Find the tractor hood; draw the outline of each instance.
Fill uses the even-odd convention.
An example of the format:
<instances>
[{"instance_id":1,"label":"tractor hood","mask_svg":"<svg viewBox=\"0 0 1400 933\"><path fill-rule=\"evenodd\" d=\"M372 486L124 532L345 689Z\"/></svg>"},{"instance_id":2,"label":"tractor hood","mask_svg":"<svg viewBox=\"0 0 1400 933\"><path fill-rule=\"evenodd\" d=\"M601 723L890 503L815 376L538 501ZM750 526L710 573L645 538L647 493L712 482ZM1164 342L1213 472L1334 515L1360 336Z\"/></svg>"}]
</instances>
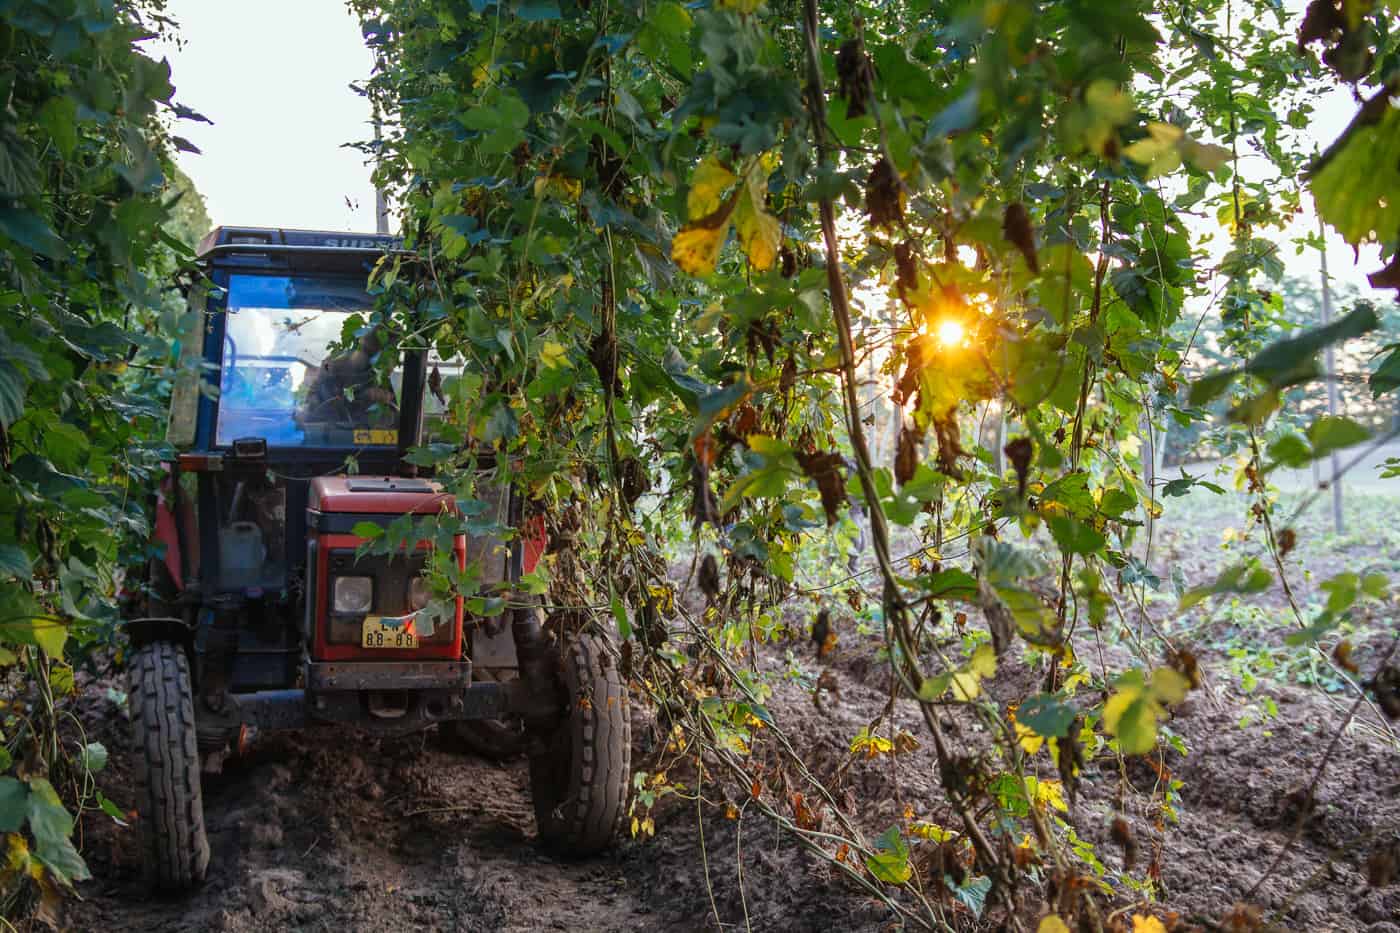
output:
<instances>
[{"instance_id":1,"label":"tractor hood","mask_svg":"<svg viewBox=\"0 0 1400 933\"><path fill-rule=\"evenodd\" d=\"M454 498L437 483L424 479L384 476L336 476L316 478L312 481L307 509L322 515L339 514L372 515L433 514L456 513Z\"/></svg>"}]
</instances>

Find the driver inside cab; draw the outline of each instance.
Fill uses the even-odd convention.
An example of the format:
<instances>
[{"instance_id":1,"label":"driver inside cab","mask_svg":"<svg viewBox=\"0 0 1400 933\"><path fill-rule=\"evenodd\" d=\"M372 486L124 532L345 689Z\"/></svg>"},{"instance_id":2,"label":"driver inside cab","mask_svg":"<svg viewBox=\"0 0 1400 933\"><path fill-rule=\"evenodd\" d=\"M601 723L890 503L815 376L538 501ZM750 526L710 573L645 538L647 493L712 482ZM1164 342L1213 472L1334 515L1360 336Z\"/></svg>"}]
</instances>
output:
<instances>
[{"instance_id":1,"label":"driver inside cab","mask_svg":"<svg viewBox=\"0 0 1400 933\"><path fill-rule=\"evenodd\" d=\"M393 389L375 382L374 359L383 348L377 327L360 338L354 348L327 357L312 376L295 417L298 426L329 424L373 428L393 428L397 425L398 411Z\"/></svg>"}]
</instances>

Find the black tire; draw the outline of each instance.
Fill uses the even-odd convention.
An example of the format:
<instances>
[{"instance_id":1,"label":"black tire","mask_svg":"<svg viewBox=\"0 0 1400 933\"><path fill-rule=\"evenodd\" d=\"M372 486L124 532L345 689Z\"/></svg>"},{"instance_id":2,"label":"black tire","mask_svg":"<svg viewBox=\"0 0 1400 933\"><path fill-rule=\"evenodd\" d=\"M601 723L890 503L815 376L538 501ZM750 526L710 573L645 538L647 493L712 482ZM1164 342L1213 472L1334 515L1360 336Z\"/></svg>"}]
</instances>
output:
<instances>
[{"instance_id":1,"label":"black tire","mask_svg":"<svg viewBox=\"0 0 1400 933\"><path fill-rule=\"evenodd\" d=\"M508 719L460 720L449 723L446 727L450 735L462 743L470 752L491 761L505 761L517 758L525 753L529 744L529 736L521 719L517 717ZM497 677L485 671L473 671L473 680L498 681Z\"/></svg>"},{"instance_id":2,"label":"black tire","mask_svg":"<svg viewBox=\"0 0 1400 933\"><path fill-rule=\"evenodd\" d=\"M630 775L630 724L626 691L616 665L599 638L583 635L566 649L563 664L563 680L569 707L554 733L546 739L544 750L530 757L531 788L540 842L562 854L580 856L592 854L611 844L625 811Z\"/></svg>"},{"instance_id":3,"label":"black tire","mask_svg":"<svg viewBox=\"0 0 1400 933\"><path fill-rule=\"evenodd\" d=\"M146 879L153 887L164 890L184 890L204 881L210 857L203 812L200 771L189 666L184 650L173 642L159 641L144 645L134 653L129 674L129 699L137 792Z\"/></svg>"}]
</instances>

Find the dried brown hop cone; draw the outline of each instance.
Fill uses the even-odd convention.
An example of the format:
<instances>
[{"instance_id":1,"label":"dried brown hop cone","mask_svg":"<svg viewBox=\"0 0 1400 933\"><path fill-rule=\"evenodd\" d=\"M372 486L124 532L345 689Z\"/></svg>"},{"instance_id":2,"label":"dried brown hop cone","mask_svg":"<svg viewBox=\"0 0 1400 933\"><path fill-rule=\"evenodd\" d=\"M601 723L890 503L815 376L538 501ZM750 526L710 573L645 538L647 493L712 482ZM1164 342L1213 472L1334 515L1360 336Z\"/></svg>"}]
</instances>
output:
<instances>
[{"instance_id":1,"label":"dried brown hop cone","mask_svg":"<svg viewBox=\"0 0 1400 933\"><path fill-rule=\"evenodd\" d=\"M838 80L838 93L847 103L847 119L854 119L867 114L873 88L874 70L861 39L857 37L848 40L840 46L836 58L836 65Z\"/></svg>"},{"instance_id":2,"label":"dried brown hop cone","mask_svg":"<svg viewBox=\"0 0 1400 933\"><path fill-rule=\"evenodd\" d=\"M896 245L894 252L897 276L897 284L901 298L906 304L910 303L906 293L917 290L918 284L918 275L915 246L912 241L906 240Z\"/></svg>"},{"instance_id":3,"label":"dried brown hop cone","mask_svg":"<svg viewBox=\"0 0 1400 933\"><path fill-rule=\"evenodd\" d=\"M845 483L842 470L843 462L839 454L832 452L805 452L800 450L795 453L795 457L806 475L817 483L821 500L829 525L835 522L841 505L845 500Z\"/></svg>"},{"instance_id":4,"label":"dried brown hop cone","mask_svg":"<svg viewBox=\"0 0 1400 933\"><path fill-rule=\"evenodd\" d=\"M1033 443L1029 437L1021 437L1012 440L1005 445L1004 452L1016 473L1018 485L1018 494L1024 498L1026 490L1029 465L1034 452Z\"/></svg>"},{"instance_id":5,"label":"dried brown hop cone","mask_svg":"<svg viewBox=\"0 0 1400 933\"><path fill-rule=\"evenodd\" d=\"M867 180L865 195L866 208L873 225L880 227L887 227L903 221L903 207L900 190L900 181L894 168L888 159L882 158L876 162Z\"/></svg>"},{"instance_id":6,"label":"dried brown hop cone","mask_svg":"<svg viewBox=\"0 0 1400 933\"><path fill-rule=\"evenodd\" d=\"M630 506L634 504L640 496L651 488L651 480L645 469L637 458L629 457L622 460L618 465L624 501Z\"/></svg>"},{"instance_id":7,"label":"dried brown hop cone","mask_svg":"<svg viewBox=\"0 0 1400 933\"><path fill-rule=\"evenodd\" d=\"M718 597L720 590L720 579L716 560L713 554L706 554L700 564L697 582L701 591L712 601Z\"/></svg>"},{"instance_id":8,"label":"dried brown hop cone","mask_svg":"<svg viewBox=\"0 0 1400 933\"><path fill-rule=\"evenodd\" d=\"M895 467L895 479L901 487L912 479L919 462L919 454L924 438L924 432L915 428L913 424L907 421L901 427L898 439Z\"/></svg>"},{"instance_id":9,"label":"dried brown hop cone","mask_svg":"<svg viewBox=\"0 0 1400 933\"><path fill-rule=\"evenodd\" d=\"M780 247L779 254L779 258L781 274L785 278L791 278L797 273L798 267L797 258L790 248L785 243Z\"/></svg>"},{"instance_id":10,"label":"dried brown hop cone","mask_svg":"<svg viewBox=\"0 0 1400 933\"><path fill-rule=\"evenodd\" d=\"M1002 229L1004 237L1021 252L1033 274L1039 274L1040 270L1033 228L1028 210L1021 202L1013 202L1007 206L1004 213Z\"/></svg>"},{"instance_id":11,"label":"dried brown hop cone","mask_svg":"<svg viewBox=\"0 0 1400 933\"><path fill-rule=\"evenodd\" d=\"M1383 713L1392 720L1400 719L1400 668L1387 665L1381 668L1367 685L1371 688Z\"/></svg>"}]
</instances>

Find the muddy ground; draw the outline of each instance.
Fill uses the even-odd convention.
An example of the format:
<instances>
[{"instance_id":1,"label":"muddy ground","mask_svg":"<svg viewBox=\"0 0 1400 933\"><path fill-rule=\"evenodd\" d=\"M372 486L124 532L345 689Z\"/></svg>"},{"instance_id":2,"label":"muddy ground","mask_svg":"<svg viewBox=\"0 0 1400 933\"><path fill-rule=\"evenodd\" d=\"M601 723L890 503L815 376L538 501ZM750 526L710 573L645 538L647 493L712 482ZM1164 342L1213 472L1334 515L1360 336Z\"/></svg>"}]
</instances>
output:
<instances>
[{"instance_id":1,"label":"muddy ground","mask_svg":"<svg viewBox=\"0 0 1400 933\"><path fill-rule=\"evenodd\" d=\"M654 809L655 837L624 840L606 856L570 863L536 849L524 762L494 763L473 757L434 734L380 741L342 730L269 737L253 754L205 783L205 805L213 853L209 883L187 897L151 899L141 887L136 833L97 814L84 815L82 846L95 876L65 913L67 929L100 931L583 930L898 930L890 911L818 862L751 810L728 820L716 791L704 807L673 796ZM1182 780L1178 822L1157 833L1148 800L1161 775L1138 759L1120 772L1109 755L1086 768L1071 820L1113 876L1124 869L1124 853L1109 840L1109 824L1122 799L1137 849L1133 873L1138 878L1157 860L1167 898L1137 911L1199 924L1219 920L1252 888L1299 825L1300 795L1351 702L1343 688L1282 644L1289 625L1276 594L1176 618L1173 597L1150 604L1156 623L1195 648L1208 676L1168 724L1190 751L1164 759L1172 778ZM757 665L775 676L771 710L818 774L830 780L871 836L914 818L952 826L928 744L902 756L851 761L848 745L889 696L877 638L857 635L854 618L838 618L841 639L830 663L818 664L801 626L814 604L794 599L787 608L794 633L758 654ZM1400 835L1400 755L1369 708L1339 741L1297 843L1260 885L1253 903L1282 911L1283 929L1400 933L1400 884L1368 887L1364 863L1375 842ZM1293 562L1301 599L1316 601L1316 582L1337 569L1400 571L1400 537L1383 530L1384 515L1400 515L1400 500L1372 497L1356 504L1357 528L1341 539L1303 521ZM1223 566L1239 546L1221 547L1227 527L1243 525L1243 509L1194 503L1194 520L1161 529L1160 570L1178 566L1194 581ZM133 805L123 712L105 695L110 684L94 679L83 686L85 727L113 751L102 788L126 809ZM1362 671L1387 645L1396 620L1373 611L1357 621L1352 638ZM994 697L1012 699L1034 688L1040 673L1012 659L987 686ZM647 767L663 740L642 708L634 709L634 767ZM944 916L959 929L998 928L1008 919L993 910L981 916L950 900ZM808 688L825 665L839 687L817 709ZM922 741L925 733L912 708L899 707L894 720ZM1017 913L1031 930L1045 906L1028 895ZM967 748L986 744L970 721L953 720ZM1122 646L1106 644L1110 669L1129 661ZM1043 777L1056 777L1043 751L1038 760Z\"/></svg>"}]
</instances>

